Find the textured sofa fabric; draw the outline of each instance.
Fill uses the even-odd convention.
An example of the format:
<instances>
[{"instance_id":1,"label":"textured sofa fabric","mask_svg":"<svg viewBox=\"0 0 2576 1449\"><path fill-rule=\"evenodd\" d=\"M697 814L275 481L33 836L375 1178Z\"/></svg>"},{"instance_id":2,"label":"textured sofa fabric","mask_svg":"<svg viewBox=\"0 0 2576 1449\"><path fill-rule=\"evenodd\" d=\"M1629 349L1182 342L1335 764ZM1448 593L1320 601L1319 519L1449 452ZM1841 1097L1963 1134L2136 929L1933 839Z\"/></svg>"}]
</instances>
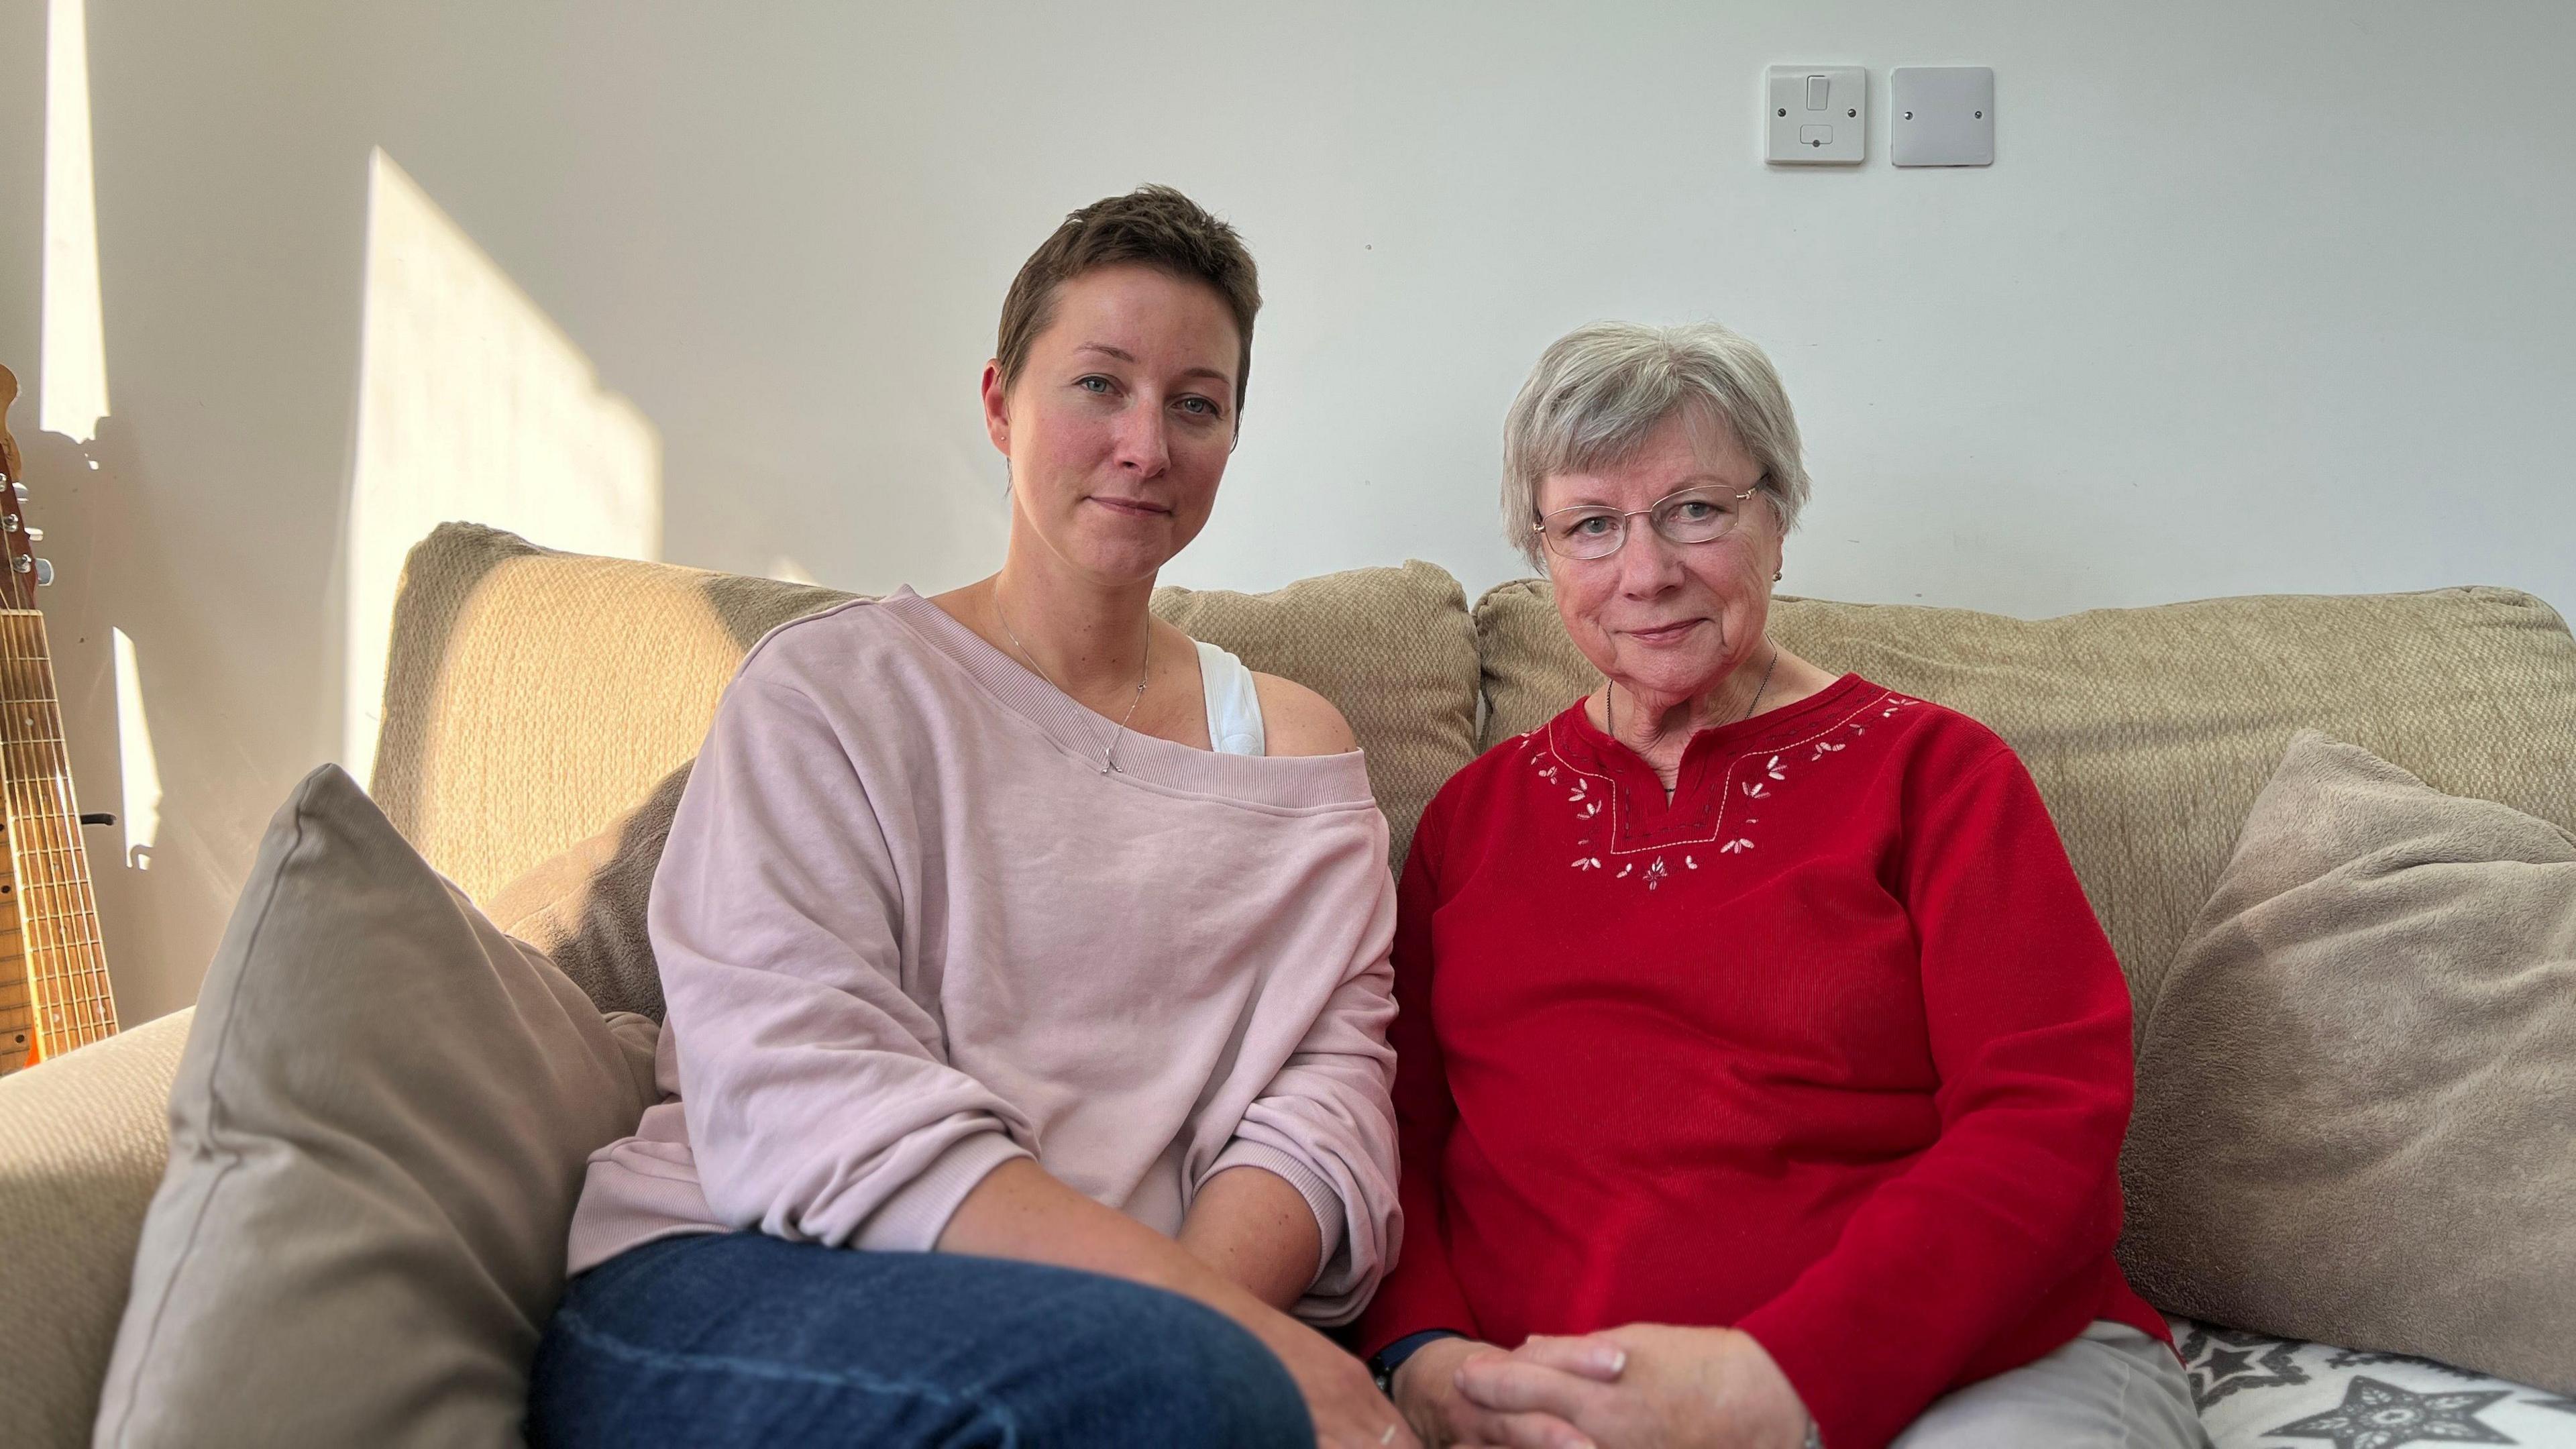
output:
<instances>
[{"instance_id":1,"label":"textured sofa fabric","mask_svg":"<svg viewBox=\"0 0 2576 1449\"><path fill-rule=\"evenodd\" d=\"M1958 709L1997 730L2032 772L2141 1004L2153 1001L2158 981L2227 861L2248 811L2297 730L2313 727L2369 750L2447 793L2494 801L2576 830L2576 640L2547 604L2511 589L2472 588L2373 596L2260 596L2082 613L2034 622L1952 609L1779 599L1773 609L1773 637L1811 661ZM1490 707L1484 743L1528 731L1599 680L1563 633L1547 583L1531 579L1492 589L1475 609Z\"/></svg>"},{"instance_id":2,"label":"textured sofa fabric","mask_svg":"<svg viewBox=\"0 0 2576 1449\"><path fill-rule=\"evenodd\" d=\"M132 1264L150 1198L165 1169L169 1137L165 1101L189 1034L193 1012L182 1010L0 1080L0 1385L0 1444L18 1447L87 1445L107 1361L127 1299Z\"/></svg>"},{"instance_id":3,"label":"textured sofa fabric","mask_svg":"<svg viewBox=\"0 0 2576 1449\"><path fill-rule=\"evenodd\" d=\"M770 628L849 597L831 590L656 564L558 553L478 524L446 524L411 551L398 589L378 750L368 792L424 857L478 901L548 857L609 827L669 772L693 758L741 655Z\"/></svg>"}]
</instances>

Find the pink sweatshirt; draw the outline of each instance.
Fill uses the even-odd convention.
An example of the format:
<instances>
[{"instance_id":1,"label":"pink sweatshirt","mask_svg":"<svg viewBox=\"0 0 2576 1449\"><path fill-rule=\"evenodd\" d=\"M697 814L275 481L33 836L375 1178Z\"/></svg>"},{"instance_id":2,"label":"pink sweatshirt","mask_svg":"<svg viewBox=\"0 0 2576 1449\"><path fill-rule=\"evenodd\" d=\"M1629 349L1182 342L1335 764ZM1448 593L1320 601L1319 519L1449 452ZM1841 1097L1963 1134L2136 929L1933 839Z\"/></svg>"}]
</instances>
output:
<instances>
[{"instance_id":1,"label":"pink sweatshirt","mask_svg":"<svg viewBox=\"0 0 2576 1449\"><path fill-rule=\"evenodd\" d=\"M1321 1324L1355 1317L1398 1249L1389 951L1395 913L1386 834L1359 755L1271 758L1217 754L1131 733L1116 748L1122 774L1098 773L1111 727L909 590L785 624L756 645L726 693L686 790L655 879L647 918L669 1012L657 1055L662 1098L630 1136L593 1155L571 1230L569 1268L575 1273L657 1237L732 1228L861 1249L929 1250L962 1198L1000 1162L1028 1155L1075 1189L1170 1234L1208 1178L1236 1165L1267 1168L1298 1188L1322 1229L1325 1263L1297 1312Z\"/></svg>"}]
</instances>

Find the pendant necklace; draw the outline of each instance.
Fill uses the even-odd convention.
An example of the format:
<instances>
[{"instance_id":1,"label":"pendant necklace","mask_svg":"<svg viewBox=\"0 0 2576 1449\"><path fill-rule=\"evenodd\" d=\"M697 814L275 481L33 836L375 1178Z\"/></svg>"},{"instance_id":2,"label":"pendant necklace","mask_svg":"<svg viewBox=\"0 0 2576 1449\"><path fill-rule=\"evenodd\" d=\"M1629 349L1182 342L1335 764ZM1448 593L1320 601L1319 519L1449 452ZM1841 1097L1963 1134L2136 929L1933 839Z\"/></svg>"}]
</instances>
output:
<instances>
[{"instance_id":1,"label":"pendant necklace","mask_svg":"<svg viewBox=\"0 0 2576 1449\"><path fill-rule=\"evenodd\" d=\"M1767 690L1768 683L1776 667L1779 651L1775 645L1756 693L1743 715L1738 716L1734 724L1750 718ZM1605 681L1604 700L1605 725L1603 731L1615 740L1615 687Z\"/></svg>"},{"instance_id":2,"label":"pendant necklace","mask_svg":"<svg viewBox=\"0 0 2576 1449\"><path fill-rule=\"evenodd\" d=\"M1150 612L1146 617L1144 643L1144 673L1137 685L1128 710L1118 723L1106 748L1099 774L1126 773L1115 763L1114 753L1150 683L1150 649L1152 618ZM1070 699L1074 697L1055 680L1011 628L999 602L998 588L992 596L994 613L1005 634L1042 679Z\"/></svg>"}]
</instances>

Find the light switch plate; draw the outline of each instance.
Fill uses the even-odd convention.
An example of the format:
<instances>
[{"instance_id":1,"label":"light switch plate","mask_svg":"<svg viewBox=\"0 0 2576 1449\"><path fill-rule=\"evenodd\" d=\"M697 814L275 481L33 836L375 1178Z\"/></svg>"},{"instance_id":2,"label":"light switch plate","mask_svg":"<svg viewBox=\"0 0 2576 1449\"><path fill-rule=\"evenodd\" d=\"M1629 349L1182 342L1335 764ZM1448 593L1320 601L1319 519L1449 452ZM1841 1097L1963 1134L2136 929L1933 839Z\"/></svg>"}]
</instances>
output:
<instances>
[{"instance_id":1,"label":"light switch plate","mask_svg":"<svg viewBox=\"0 0 2576 1449\"><path fill-rule=\"evenodd\" d=\"M1764 113L1767 161L1779 165L1856 165L1865 159L1868 121L1866 69L1848 66L1774 66L1767 69L1767 103Z\"/></svg>"},{"instance_id":2,"label":"light switch plate","mask_svg":"<svg viewBox=\"0 0 2576 1449\"><path fill-rule=\"evenodd\" d=\"M1988 166L1994 161L1994 71L1985 67L1901 67L1890 72L1891 151L1895 167Z\"/></svg>"}]
</instances>

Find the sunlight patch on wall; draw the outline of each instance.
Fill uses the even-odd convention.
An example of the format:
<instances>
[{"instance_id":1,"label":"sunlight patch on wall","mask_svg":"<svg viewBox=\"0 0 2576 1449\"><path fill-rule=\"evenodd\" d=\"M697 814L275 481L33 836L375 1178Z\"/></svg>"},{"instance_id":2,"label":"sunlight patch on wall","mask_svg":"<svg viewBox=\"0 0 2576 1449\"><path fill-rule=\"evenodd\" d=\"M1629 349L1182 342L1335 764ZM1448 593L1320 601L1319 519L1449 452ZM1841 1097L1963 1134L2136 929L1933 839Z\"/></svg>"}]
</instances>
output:
<instances>
[{"instance_id":1,"label":"sunlight patch on wall","mask_svg":"<svg viewBox=\"0 0 2576 1449\"><path fill-rule=\"evenodd\" d=\"M134 644L122 629L112 629L117 727L122 778L121 815L126 863L137 870L148 869L157 837L162 790L152 738L144 707Z\"/></svg>"},{"instance_id":2,"label":"sunlight patch on wall","mask_svg":"<svg viewBox=\"0 0 2576 1449\"><path fill-rule=\"evenodd\" d=\"M402 562L408 549L441 521L466 520L504 528L551 548L645 559L658 558L661 544L660 440L650 421L625 398L600 387L590 360L388 155L372 153L356 451L348 527L348 647L342 763L363 778L374 756L391 614Z\"/></svg>"},{"instance_id":3,"label":"sunlight patch on wall","mask_svg":"<svg viewBox=\"0 0 2576 1449\"><path fill-rule=\"evenodd\" d=\"M44 243L40 333L41 395L38 426L85 443L95 437L97 421L108 413L97 239L85 25L85 0L50 0L47 29Z\"/></svg>"}]
</instances>

